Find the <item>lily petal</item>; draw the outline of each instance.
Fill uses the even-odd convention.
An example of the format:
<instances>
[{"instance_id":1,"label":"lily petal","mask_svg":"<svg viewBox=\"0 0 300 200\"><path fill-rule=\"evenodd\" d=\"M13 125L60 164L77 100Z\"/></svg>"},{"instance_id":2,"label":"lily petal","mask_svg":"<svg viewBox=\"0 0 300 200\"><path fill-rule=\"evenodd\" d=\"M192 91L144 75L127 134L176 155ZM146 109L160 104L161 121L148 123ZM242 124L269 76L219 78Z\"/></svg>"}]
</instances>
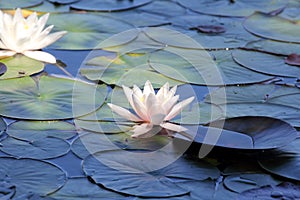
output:
<instances>
[{"instance_id":1,"label":"lily petal","mask_svg":"<svg viewBox=\"0 0 300 200\"><path fill-rule=\"evenodd\" d=\"M132 130L133 134L130 136L133 138L146 138L151 137L159 133L162 128L159 126L153 126L152 124L146 123L144 123L140 125L135 125Z\"/></svg>"},{"instance_id":2,"label":"lily petal","mask_svg":"<svg viewBox=\"0 0 300 200\"><path fill-rule=\"evenodd\" d=\"M150 119L147 112L147 109L141 100L137 95L133 94L132 96L133 100L133 104L134 104L133 108L137 115L142 119L147 122L150 122Z\"/></svg>"},{"instance_id":3,"label":"lily petal","mask_svg":"<svg viewBox=\"0 0 300 200\"><path fill-rule=\"evenodd\" d=\"M189 97L191 98L186 99L181 102L177 103L168 114L165 118L166 122L167 121L173 118L177 115L182 111L184 107L191 103L194 99L194 97Z\"/></svg>"},{"instance_id":4,"label":"lily petal","mask_svg":"<svg viewBox=\"0 0 300 200\"><path fill-rule=\"evenodd\" d=\"M109 103L106 104L111 108L112 112L113 111L119 115L125 118L125 119L129 119L128 120L137 122L142 121L141 119L136 116L126 109L116 105Z\"/></svg>"},{"instance_id":5,"label":"lily petal","mask_svg":"<svg viewBox=\"0 0 300 200\"><path fill-rule=\"evenodd\" d=\"M49 53L40 51L26 51L22 53L24 54L24 55L30 58L44 62L54 64L56 63L56 60L54 56Z\"/></svg>"},{"instance_id":6,"label":"lily petal","mask_svg":"<svg viewBox=\"0 0 300 200\"><path fill-rule=\"evenodd\" d=\"M150 81L148 80L147 80L144 86L143 93L144 95L155 94L154 88L153 87Z\"/></svg>"},{"instance_id":7,"label":"lily petal","mask_svg":"<svg viewBox=\"0 0 300 200\"><path fill-rule=\"evenodd\" d=\"M182 126L176 124L168 123L170 122L167 122L163 123L160 125L161 127L166 129L169 130L176 132L183 132L188 130L188 129Z\"/></svg>"},{"instance_id":8,"label":"lily petal","mask_svg":"<svg viewBox=\"0 0 300 200\"><path fill-rule=\"evenodd\" d=\"M16 54L16 52L7 50L0 50L0 58L3 58L12 56Z\"/></svg>"}]
</instances>

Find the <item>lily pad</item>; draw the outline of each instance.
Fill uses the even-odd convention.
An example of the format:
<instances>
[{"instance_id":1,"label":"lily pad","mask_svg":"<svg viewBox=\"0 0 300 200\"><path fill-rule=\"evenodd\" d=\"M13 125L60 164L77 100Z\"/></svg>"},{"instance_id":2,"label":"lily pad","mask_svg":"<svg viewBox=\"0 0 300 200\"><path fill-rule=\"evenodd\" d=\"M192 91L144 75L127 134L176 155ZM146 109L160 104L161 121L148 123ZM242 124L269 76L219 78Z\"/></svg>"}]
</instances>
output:
<instances>
[{"instance_id":1,"label":"lily pad","mask_svg":"<svg viewBox=\"0 0 300 200\"><path fill-rule=\"evenodd\" d=\"M103 56L94 58L88 61L87 66L80 68L80 73L85 76L89 79L94 80L100 80L108 84L121 86L123 85L130 86L134 85L142 86L148 80L154 83L154 87L160 86L167 82L172 86L182 84L182 82L177 81L173 79L166 77L155 71L151 68L147 62L147 54L125 54L119 57L113 58ZM137 75L141 78L136 79Z\"/></svg>"},{"instance_id":2,"label":"lily pad","mask_svg":"<svg viewBox=\"0 0 300 200\"><path fill-rule=\"evenodd\" d=\"M288 56L285 60L285 63L291 65L296 66L300 66L300 55L293 53L289 55Z\"/></svg>"},{"instance_id":3,"label":"lily pad","mask_svg":"<svg viewBox=\"0 0 300 200\"><path fill-rule=\"evenodd\" d=\"M199 50L186 50L182 51L182 54L178 54L178 49L173 48L169 47L162 51L157 51L151 54L149 60L151 67L152 67L159 72L171 78L182 81L194 84L205 85L221 85L242 84L260 82L266 80L271 79L271 77L266 75L261 74L245 68L239 65L233 61L230 51L214 51L209 54L205 52L199 52Z\"/></svg>"},{"instance_id":4,"label":"lily pad","mask_svg":"<svg viewBox=\"0 0 300 200\"><path fill-rule=\"evenodd\" d=\"M2 76L5 72L6 74L7 69L6 65L2 63L0 63L0 76Z\"/></svg>"},{"instance_id":5,"label":"lily pad","mask_svg":"<svg viewBox=\"0 0 300 200\"><path fill-rule=\"evenodd\" d=\"M43 1L41 0L28 0L24 1L14 0L2 0L0 3L1 10L2 9L11 9L22 8L26 8L38 5L43 3Z\"/></svg>"},{"instance_id":6,"label":"lily pad","mask_svg":"<svg viewBox=\"0 0 300 200\"><path fill-rule=\"evenodd\" d=\"M295 128L283 121L277 119L265 117L238 117L224 120L220 120L212 122L207 126L192 127L186 126L189 129L186 132L195 137L194 140L197 143L206 144L223 147L229 148L242 149L251 149L255 150L260 149L272 149L280 147L285 145L291 142L296 139L298 133ZM197 132L196 136L194 136L194 132Z\"/></svg>"},{"instance_id":7,"label":"lily pad","mask_svg":"<svg viewBox=\"0 0 300 200\"><path fill-rule=\"evenodd\" d=\"M285 2L278 0L264 0L266 1L254 0L250 1L244 0L235 1L235 0L230 1L210 0L204 0L200 1L196 0L191 0L187 1L183 0L177 0L181 5L194 11L201 13L213 15L243 17L248 16L257 10L264 12L270 12L278 9L285 6L286 4Z\"/></svg>"},{"instance_id":8,"label":"lily pad","mask_svg":"<svg viewBox=\"0 0 300 200\"><path fill-rule=\"evenodd\" d=\"M151 0L144 0L124 1L118 1L104 0L98 1L100 0L91 0L87 1L80 1L71 5L72 8L75 9L93 11L104 11L108 12L115 11L119 11L131 9L136 8L140 6L144 5L151 2Z\"/></svg>"},{"instance_id":9,"label":"lily pad","mask_svg":"<svg viewBox=\"0 0 300 200\"><path fill-rule=\"evenodd\" d=\"M74 137L77 133L76 129L73 124L67 122L59 121L16 121L18 122L11 123L7 131L7 134L12 137L21 140L25 140L29 141L41 139L45 139L53 137L53 138L68 139Z\"/></svg>"},{"instance_id":10,"label":"lily pad","mask_svg":"<svg viewBox=\"0 0 300 200\"><path fill-rule=\"evenodd\" d=\"M15 198L19 196L29 192L36 193L42 195L46 195L53 192L57 190L65 184L66 178L66 174L59 168L53 165L46 162L30 159L0 158L0 164L1 162L0 169L1 172L0 177L0 182L4 181L15 186L16 188L16 193Z\"/></svg>"},{"instance_id":11,"label":"lily pad","mask_svg":"<svg viewBox=\"0 0 300 200\"><path fill-rule=\"evenodd\" d=\"M94 49L99 44L108 38L115 34L134 28L133 25L127 23L123 21L102 15L89 13L90 14L70 13L61 13L57 14L53 14L49 17L48 24L52 24L56 26L53 28L57 31L67 31L68 33L58 41L47 48L78 50ZM86 2L85 0L80 2ZM112 23L115 26L111 26Z\"/></svg>"},{"instance_id":12,"label":"lily pad","mask_svg":"<svg viewBox=\"0 0 300 200\"><path fill-rule=\"evenodd\" d=\"M1 145L0 150L4 152L17 158L25 158L44 159L55 158L64 155L69 151L70 145L65 141L61 139L55 138L48 138L37 140L27 141L23 140L19 140L9 137L5 138L2 142L1 140Z\"/></svg>"},{"instance_id":13,"label":"lily pad","mask_svg":"<svg viewBox=\"0 0 300 200\"><path fill-rule=\"evenodd\" d=\"M43 1L43 3L39 5L32 7L28 8L28 10L30 10L38 12L56 13L64 12L68 12L70 11L70 7L68 5L60 4L58 4L60 5L51 3L48 1Z\"/></svg>"},{"instance_id":14,"label":"lily pad","mask_svg":"<svg viewBox=\"0 0 300 200\"><path fill-rule=\"evenodd\" d=\"M215 104L221 107L222 110L226 109L225 117L229 118L243 116L267 116L275 118L278 118L290 123L292 126L300 127L299 119L300 111L299 103L300 93L300 89L296 87L283 86L275 85L257 85L242 86L232 86L226 88L226 99L224 93L224 88L218 89L211 93L206 97L206 102Z\"/></svg>"},{"instance_id":15,"label":"lily pad","mask_svg":"<svg viewBox=\"0 0 300 200\"><path fill-rule=\"evenodd\" d=\"M11 184L4 182L0 182L0 199L4 199L2 200L9 199L13 199L11 198L15 195L16 189L16 187L12 184Z\"/></svg>"},{"instance_id":16,"label":"lily pad","mask_svg":"<svg viewBox=\"0 0 300 200\"><path fill-rule=\"evenodd\" d=\"M163 136L159 136L157 135L149 138L141 139L135 138L131 138L129 134L124 133L116 134L99 134L91 132L82 131L79 137L73 142L71 147L73 152L79 157L83 159L90 155L100 151L112 150L125 149L142 149L152 151L158 150L170 142L170 138Z\"/></svg>"},{"instance_id":17,"label":"lily pad","mask_svg":"<svg viewBox=\"0 0 300 200\"><path fill-rule=\"evenodd\" d=\"M0 76L0 80L2 79L6 79L20 77L28 76L39 72L43 71L44 67L44 65L42 62L35 60L32 59L25 56L19 55L15 55L17 56L5 58L0 60L0 62L6 65L7 70L6 71L3 75Z\"/></svg>"},{"instance_id":18,"label":"lily pad","mask_svg":"<svg viewBox=\"0 0 300 200\"><path fill-rule=\"evenodd\" d=\"M296 22L298 21L293 21L283 18L279 16L274 16L263 13L257 12L255 13L249 17L247 19L244 23L244 27L250 32L256 35L266 38L281 41L289 42L300 43L300 37L298 33L300 32L300 27L299 23Z\"/></svg>"},{"instance_id":19,"label":"lily pad","mask_svg":"<svg viewBox=\"0 0 300 200\"><path fill-rule=\"evenodd\" d=\"M170 18L173 26L169 28L175 29L189 36L194 40L200 44L206 49L220 49L241 47L245 45L249 41L257 40L257 37L250 33L245 30L242 26L243 19L238 18L218 17L214 16L202 15L186 15L186 14L182 16L178 16ZM180 47L191 48L191 46L187 44L183 43L178 45L179 42L175 40L174 41L167 39L168 35L162 35L158 37L152 34L151 36L160 41L163 39L168 42L168 45L172 45Z\"/></svg>"},{"instance_id":20,"label":"lily pad","mask_svg":"<svg viewBox=\"0 0 300 200\"><path fill-rule=\"evenodd\" d=\"M298 199L300 198L300 194L299 190L300 188L299 184L295 184L287 182L280 184L276 186L265 186L260 188L248 190L239 194L238 199L243 200L251 200L255 198L255 199L260 200L272 200L280 198L283 199Z\"/></svg>"},{"instance_id":21,"label":"lily pad","mask_svg":"<svg viewBox=\"0 0 300 200\"><path fill-rule=\"evenodd\" d=\"M5 122L1 117L0 120L0 137L7 128L7 126Z\"/></svg>"},{"instance_id":22,"label":"lily pad","mask_svg":"<svg viewBox=\"0 0 300 200\"><path fill-rule=\"evenodd\" d=\"M86 178L79 177L77 178L72 178L68 179L65 185L58 191L50 195L50 197L52 197L56 200L73 200L92 199L110 199L114 200L119 199L126 199L126 197L115 192L110 191L100 187L92 183Z\"/></svg>"},{"instance_id":23,"label":"lily pad","mask_svg":"<svg viewBox=\"0 0 300 200\"><path fill-rule=\"evenodd\" d=\"M199 160L195 161L188 160L181 158L169 165L159 170L147 172L151 167L147 165L154 161L152 160L147 161L150 157L139 158L139 159L128 157L118 151L111 151L99 152L86 158L83 163L84 172L89 176L97 183L112 190L122 193L142 197L169 197L183 195L189 193L190 191L181 187L180 186L180 180L204 180L208 178L215 178L219 176L219 172L217 168L209 164ZM109 162L109 166L102 163L97 159L103 159ZM115 167L116 167L123 170L116 170ZM135 153L131 152L134 156ZM110 162L108 159L110 156Z\"/></svg>"},{"instance_id":24,"label":"lily pad","mask_svg":"<svg viewBox=\"0 0 300 200\"><path fill-rule=\"evenodd\" d=\"M296 139L296 140L284 147L274 150L268 152L264 152L260 157L259 160L259 164L266 170L274 174L291 179L293 179L299 181L300 179L300 170L298 167L300 164L300 139Z\"/></svg>"},{"instance_id":25,"label":"lily pad","mask_svg":"<svg viewBox=\"0 0 300 200\"><path fill-rule=\"evenodd\" d=\"M71 118L89 113L95 110L102 105L106 96L106 86L102 85L95 85L69 79L42 76L36 83L31 77L26 77L15 79L9 79L0 81L0 89L1 87L0 95L6 96L0 100L1 104L6 106L0 106L0 114L4 116L15 118L44 120L57 119L62 119Z\"/></svg>"},{"instance_id":26,"label":"lily pad","mask_svg":"<svg viewBox=\"0 0 300 200\"><path fill-rule=\"evenodd\" d=\"M74 3L78 1L81 1L79 0L47 0L50 2L56 4L69 4Z\"/></svg>"},{"instance_id":27,"label":"lily pad","mask_svg":"<svg viewBox=\"0 0 300 200\"><path fill-rule=\"evenodd\" d=\"M271 40L257 40L259 41L254 41L250 42L245 46L247 49L251 49L258 50L264 52L276 54L285 55L290 55L290 54L298 52L300 48L300 44L294 43L290 43L282 42Z\"/></svg>"},{"instance_id":28,"label":"lily pad","mask_svg":"<svg viewBox=\"0 0 300 200\"><path fill-rule=\"evenodd\" d=\"M241 65L255 71L271 75L283 76L292 77L300 77L300 68L296 66L292 66L288 64L284 63L286 62L285 57L273 55L270 54L253 51L238 50L234 50L232 55L234 60Z\"/></svg>"}]
</instances>

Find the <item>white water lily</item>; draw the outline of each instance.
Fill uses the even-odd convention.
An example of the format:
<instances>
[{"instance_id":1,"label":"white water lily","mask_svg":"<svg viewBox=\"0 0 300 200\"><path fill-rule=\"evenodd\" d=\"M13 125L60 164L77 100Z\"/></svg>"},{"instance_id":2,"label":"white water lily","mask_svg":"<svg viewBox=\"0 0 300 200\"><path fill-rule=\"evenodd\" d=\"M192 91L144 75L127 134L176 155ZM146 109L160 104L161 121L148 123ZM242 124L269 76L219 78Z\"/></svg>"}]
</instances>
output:
<instances>
[{"instance_id":1,"label":"white water lily","mask_svg":"<svg viewBox=\"0 0 300 200\"><path fill-rule=\"evenodd\" d=\"M191 97L182 101L178 103L179 95L175 95L178 86L174 86L171 90L167 82L163 87L162 86L156 94L150 81L146 81L143 91L134 84L133 89L123 86L123 90L128 100L136 115L132 113L128 110L119 106L109 103L107 104L114 112L128 120L136 122L141 122L141 124L134 126L132 130L132 137L148 137L152 135L157 133L161 129L167 130L168 134L171 132L183 132L187 130L187 129L179 125L168 122L181 112L184 107L191 103L194 99L194 97Z\"/></svg>"},{"instance_id":2,"label":"white water lily","mask_svg":"<svg viewBox=\"0 0 300 200\"><path fill-rule=\"evenodd\" d=\"M53 27L55 26L51 25L45 28L46 23L49 17L49 13L46 14L38 18L36 12L32 13L31 15L26 18L23 17L21 9L18 8L13 16L9 14L4 13L0 10L0 48L3 50L0 50L0 57L7 57L12 56L19 53L31 58L45 62L52 63L56 63L55 57L48 53L39 50L51 44L61 38L64 34L68 33L66 31L62 31L49 34Z\"/></svg>"}]
</instances>

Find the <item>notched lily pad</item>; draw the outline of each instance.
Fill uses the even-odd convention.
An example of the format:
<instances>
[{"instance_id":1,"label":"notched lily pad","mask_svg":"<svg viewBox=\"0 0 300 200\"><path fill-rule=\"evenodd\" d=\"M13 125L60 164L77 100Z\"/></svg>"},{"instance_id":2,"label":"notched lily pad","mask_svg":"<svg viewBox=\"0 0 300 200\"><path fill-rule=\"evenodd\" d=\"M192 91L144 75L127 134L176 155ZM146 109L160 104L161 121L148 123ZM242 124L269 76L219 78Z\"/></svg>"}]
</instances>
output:
<instances>
[{"instance_id":1,"label":"notched lily pad","mask_svg":"<svg viewBox=\"0 0 300 200\"><path fill-rule=\"evenodd\" d=\"M166 158L171 156L166 154L167 157L164 157L146 154L146 152L133 151L129 152L131 156L124 154L123 150L119 150L115 151L111 151L99 152L88 157L84 160L83 165L84 172L94 180L98 184L115 191L126 194L142 197L172 197L186 194L191 191L180 186L180 182L184 180L204 180L208 178L216 179L219 175L218 169L211 165L200 160L193 161L181 158L169 165L161 165L164 167L154 171L151 171L151 166L156 159L160 159L162 162ZM105 164L101 163L105 160Z\"/></svg>"},{"instance_id":2,"label":"notched lily pad","mask_svg":"<svg viewBox=\"0 0 300 200\"><path fill-rule=\"evenodd\" d=\"M280 147L285 145L291 142L296 139L298 133L295 128L283 121L277 119L266 117L256 117L240 117L223 120L214 121L204 127L200 126L195 128L196 127L186 127L190 130L186 131L192 135L197 132L194 141L198 143L211 145L229 148L242 149L250 149L254 150L263 149L272 149Z\"/></svg>"},{"instance_id":3,"label":"notched lily pad","mask_svg":"<svg viewBox=\"0 0 300 200\"><path fill-rule=\"evenodd\" d=\"M290 64L288 65L300 66L300 55L295 53L293 53L289 55L288 56L285 60L285 63Z\"/></svg>"},{"instance_id":4,"label":"notched lily pad","mask_svg":"<svg viewBox=\"0 0 300 200\"><path fill-rule=\"evenodd\" d=\"M30 193L36 193L40 195L46 195L55 191L64 185L66 179L66 175L61 169L56 166L46 162L30 159L18 159L2 157L0 160L1 165L0 166L0 182L8 182L16 187L16 194L14 197L14 199L24 194Z\"/></svg>"}]
</instances>

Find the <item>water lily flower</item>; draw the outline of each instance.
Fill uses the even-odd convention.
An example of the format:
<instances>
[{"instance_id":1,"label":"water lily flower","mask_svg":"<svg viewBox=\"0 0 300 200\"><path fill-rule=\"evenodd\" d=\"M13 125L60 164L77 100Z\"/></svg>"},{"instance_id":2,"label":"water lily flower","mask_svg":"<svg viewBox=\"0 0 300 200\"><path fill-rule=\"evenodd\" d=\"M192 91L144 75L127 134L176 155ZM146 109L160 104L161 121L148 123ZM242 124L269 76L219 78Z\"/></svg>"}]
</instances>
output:
<instances>
[{"instance_id":1,"label":"water lily flower","mask_svg":"<svg viewBox=\"0 0 300 200\"><path fill-rule=\"evenodd\" d=\"M132 133L133 131L132 137L140 137L140 138L152 136L161 130L166 130L169 136L173 132L178 132L178 133L186 131L187 129L179 125L168 122L181 112L184 107L191 103L194 99L194 97L191 97L182 101L178 103L179 95L175 95L177 89L177 85L170 89L168 83L164 84L159 90L156 94L150 81L146 81L143 91L136 85L133 86L133 90L123 85L123 90L129 102L135 113L135 115L125 108L109 103L107 104L114 112L128 120L142 123L137 125L133 126Z\"/></svg>"},{"instance_id":2,"label":"water lily flower","mask_svg":"<svg viewBox=\"0 0 300 200\"><path fill-rule=\"evenodd\" d=\"M23 17L21 9L18 8L13 16L9 14L4 13L0 10L0 48L3 50L0 50L0 57L7 57L12 56L19 53L31 58L45 62L52 63L56 63L55 57L48 53L39 50L51 44L61 38L67 31L62 31L49 34L53 27L55 26L51 25L44 29L50 13L48 13L38 18L36 12L32 13L31 15L26 18Z\"/></svg>"}]
</instances>

